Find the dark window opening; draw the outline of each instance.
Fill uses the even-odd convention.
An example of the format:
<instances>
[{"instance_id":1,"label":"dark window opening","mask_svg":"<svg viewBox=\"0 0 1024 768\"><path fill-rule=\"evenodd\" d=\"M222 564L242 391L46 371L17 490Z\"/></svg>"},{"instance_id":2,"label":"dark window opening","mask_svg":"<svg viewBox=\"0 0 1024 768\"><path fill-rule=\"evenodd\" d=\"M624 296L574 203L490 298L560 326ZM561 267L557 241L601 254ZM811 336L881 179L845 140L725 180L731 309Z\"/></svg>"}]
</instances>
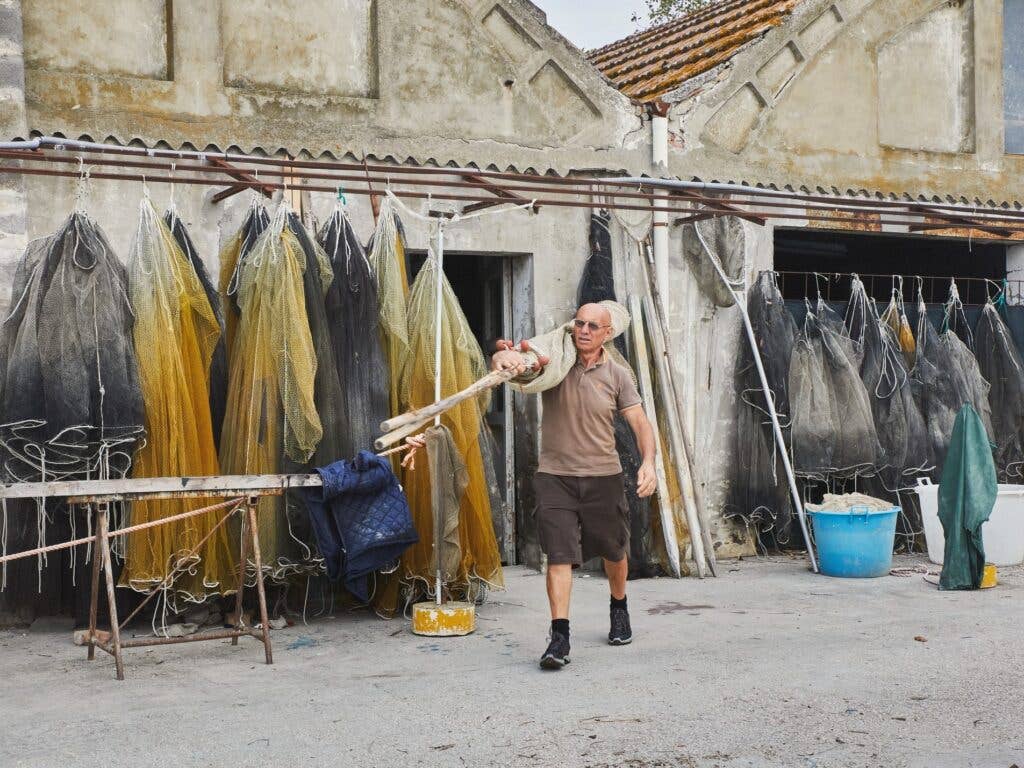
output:
<instances>
[{"instance_id":1,"label":"dark window opening","mask_svg":"<svg viewBox=\"0 0 1024 768\"><path fill-rule=\"evenodd\" d=\"M990 295L995 295L1006 276L1006 245L964 240L802 230L776 230L774 241L774 266L779 275L780 289L787 300L817 299L818 290L830 302L845 302L850 298L850 273L857 273L871 296L883 306L888 303L893 289L894 276L903 276L903 299L908 303L916 302L919 276L926 304L943 304L948 297L951 278L955 279L964 305L983 305Z\"/></svg>"}]
</instances>

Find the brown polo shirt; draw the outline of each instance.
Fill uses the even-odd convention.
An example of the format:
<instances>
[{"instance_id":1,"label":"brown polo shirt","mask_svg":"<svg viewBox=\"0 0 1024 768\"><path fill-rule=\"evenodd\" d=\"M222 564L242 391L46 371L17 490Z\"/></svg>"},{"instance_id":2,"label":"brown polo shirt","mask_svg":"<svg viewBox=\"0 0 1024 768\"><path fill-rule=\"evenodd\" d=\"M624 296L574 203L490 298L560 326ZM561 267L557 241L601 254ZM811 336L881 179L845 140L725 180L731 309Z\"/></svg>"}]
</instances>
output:
<instances>
[{"instance_id":1,"label":"brown polo shirt","mask_svg":"<svg viewBox=\"0 0 1024 768\"><path fill-rule=\"evenodd\" d=\"M622 470L615 445L614 420L616 412L638 405L642 402L628 370L611 359L603 350L600 360L587 370L579 358L560 385L542 393L543 412L541 430L541 451L538 472L567 476L605 476L619 474Z\"/></svg>"}]
</instances>

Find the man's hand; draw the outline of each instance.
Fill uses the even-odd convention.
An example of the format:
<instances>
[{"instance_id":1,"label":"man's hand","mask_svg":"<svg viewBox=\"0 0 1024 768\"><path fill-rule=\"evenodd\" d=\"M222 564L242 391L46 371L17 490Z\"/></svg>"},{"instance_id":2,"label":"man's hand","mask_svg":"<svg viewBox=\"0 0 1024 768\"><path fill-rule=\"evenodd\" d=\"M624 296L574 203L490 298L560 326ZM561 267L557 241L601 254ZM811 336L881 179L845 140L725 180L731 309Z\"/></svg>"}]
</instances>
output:
<instances>
[{"instance_id":1,"label":"man's hand","mask_svg":"<svg viewBox=\"0 0 1024 768\"><path fill-rule=\"evenodd\" d=\"M654 493L657 483L653 460L645 460L641 465L638 471L637 478L637 493L639 498L645 498L650 496Z\"/></svg>"},{"instance_id":2,"label":"man's hand","mask_svg":"<svg viewBox=\"0 0 1024 768\"><path fill-rule=\"evenodd\" d=\"M528 342L524 340L519 343L518 351L512 341L503 339L496 342L496 352L492 357L491 367L492 371L505 370L514 370L517 376L527 371L527 365L523 354L531 350ZM549 361L547 357L538 354L538 361L531 366L534 371L538 371L546 365Z\"/></svg>"}]
</instances>

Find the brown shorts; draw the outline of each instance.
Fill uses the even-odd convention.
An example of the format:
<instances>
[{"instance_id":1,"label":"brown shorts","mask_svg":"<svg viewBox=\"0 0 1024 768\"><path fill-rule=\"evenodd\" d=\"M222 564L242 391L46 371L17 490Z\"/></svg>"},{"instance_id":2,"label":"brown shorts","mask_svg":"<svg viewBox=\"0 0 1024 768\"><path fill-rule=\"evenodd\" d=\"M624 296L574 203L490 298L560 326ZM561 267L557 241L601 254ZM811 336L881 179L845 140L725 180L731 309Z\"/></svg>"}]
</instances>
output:
<instances>
[{"instance_id":1,"label":"brown shorts","mask_svg":"<svg viewBox=\"0 0 1024 768\"><path fill-rule=\"evenodd\" d=\"M576 567L594 557L600 557L617 563L625 558L629 547L629 509L624 495L623 474L595 477L580 477L556 475L538 472L534 478L534 487L537 501L536 516L540 545L550 564L570 564Z\"/></svg>"}]
</instances>

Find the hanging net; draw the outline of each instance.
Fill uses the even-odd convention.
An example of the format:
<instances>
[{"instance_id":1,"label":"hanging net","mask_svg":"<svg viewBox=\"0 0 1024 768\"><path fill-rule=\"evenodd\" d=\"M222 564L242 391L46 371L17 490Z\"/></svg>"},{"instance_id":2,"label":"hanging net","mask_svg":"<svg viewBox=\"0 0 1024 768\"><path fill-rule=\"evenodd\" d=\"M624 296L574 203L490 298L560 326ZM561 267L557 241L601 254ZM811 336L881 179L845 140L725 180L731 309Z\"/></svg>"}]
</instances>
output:
<instances>
[{"instance_id":1,"label":"hanging net","mask_svg":"<svg viewBox=\"0 0 1024 768\"><path fill-rule=\"evenodd\" d=\"M212 431L208 389L210 363L221 334L220 327L197 273L147 196L143 198L129 262L129 293L136 315L134 337L146 415L147 440L135 459L133 477L211 476L220 473ZM129 534L121 583L141 592L164 582L174 569L182 571L167 588L166 596L171 607L180 601L201 602L210 594L225 594L238 588L227 531L221 526L198 552L192 552L219 521L218 513L211 513ZM141 500L132 503L131 517L133 525L155 521L215 503L209 499Z\"/></svg>"},{"instance_id":2,"label":"hanging net","mask_svg":"<svg viewBox=\"0 0 1024 768\"><path fill-rule=\"evenodd\" d=\"M983 309L975 333L975 348L980 373L990 383L989 400L995 449L995 463L1000 482L1019 483L1023 477L1024 459L1024 363L1008 328L993 302L988 302Z\"/></svg>"},{"instance_id":3,"label":"hanging net","mask_svg":"<svg viewBox=\"0 0 1024 768\"><path fill-rule=\"evenodd\" d=\"M296 214L288 213L288 228L300 245L304 260L303 279L304 300L316 367L314 399L323 433L310 462L315 466L325 466L347 456L344 452L343 437L349 429L344 417L344 401L325 306L325 297L334 277L329 259L323 249L310 235Z\"/></svg>"},{"instance_id":4,"label":"hanging net","mask_svg":"<svg viewBox=\"0 0 1024 768\"><path fill-rule=\"evenodd\" d=\"M932 471L932 479L939 480L957 413L964 404L969 403L974 407L991 435L991 417L988 399L988 384L984 379L971 352L955 332L948 330L939 335L929 319L923 296L919 289L918 304L917 353L914 376L919 385L921 411L924 417L935 467ZM965 318L955 318L954 322L965 324Z\"/></svg>"},{"instance_id":5,"label":"hanging net","mask_svg":"<svg viewBox=\"0 0 1024 768\"><path fill-rule=\"evenodd\" d=\"M238 272L240 264L244 261L263 232L269 224L269 216L258 195L253 194L247 214L238 232L230 238L219 254L220 271L219 278L220 293L224 300L223 308L225 324L224 338L226 351L230 361L234 346L234 339L240 310L238 296Z\"/></svg>"},{"instance_id":6,"label":"hanging net","mask_svg":"<svg viewBox=\"0 0 1024 768\"><path fill-rule=\"evenodd\" d=\"M335 276L327 291L326 312L335 361L342 388L343 421L348 425L346 432L340 436L342 457L353 456L358 450L368 448L379 433L380 423L390 415L390 371L381 341L379 308L376 284L363 248L357 238L347 217L339 205L319 233L319 241L330 261Z\"/></svg>"},{"instance_id":7,"label":"hanging net","mask_svg":"<svg viewBox=\"0 0 1024 768\"><path fill-rule=\"evenodd\" d=\"M406 268L405 244L402 227L391 198L385 197L381 203L376 228L369 247L368 261L376 281L382 339L388 363L390 382L389 403L390 415L395 416L402 412L409 403L401 399L400 388L402 369L409 346L409 323L407 317L407 304L410 292Z\"/></svg>"},{"instance_id":8,"label":"hanging net","mask_svg":"<svg viewBox=\"0 0 1024 768\"><path fill-rule=\"evenodd\" d=\"M849 347L835 331L820 322L809 306L803 330L796 340L789 373L788 388L792 414L791 440L794 468L799 475L820 480L838 477L851 477L869 470L877 460L878 446L869 399L859 374L849 357Z\"/></svg>"},{"instance_id":9,"label":"hanging net","mask_svg":"<svg viewBox=\"0 0 1024 768\"><path fill-rule=\"evenodd\" d=\"M286 461L305 465L314 455L323 433L315 402L316 360L304 294L305 254L300 243L287 224L288 208L281 204L272 221L238 263L235 294L240 311L236 335L230 352L228 397L220 455L222 470L230 474L282 473ZM291 574L318 570L318 558L305 541L292 534L281 497L260 498L258 517L262 561L267 576L281 582Z\"/></svg>"},{"instance_id":10,"label":"hanging net","mask_svg":"<svg viewBox=\"0 0 1024 768\"><path fill-rule=\"evenodd\" d=\"M730 502L731 517L739 517L760 542L767 535L775 545L786 546L792 542L793 518L787 483L775 440L766 398L749 343L740 345L736 371L736 386L739 399L736 432L737 470ZM791 314L786 307L773 272L761 271L747 294L747 310L762 359L771 397L786 438L789 434L790 410L788 385L789 371L797 330Z\"/></svg>"},{"instance_id":11,"label":"hanging net","mask_svg":"<svg viewBox=\"0 0 1024 768\"><path fill-rule=\"evenodd\" d=\"M888 490L894 492L905 486L904 477L930 469L924 420L914 399L910 378L906 368L903 349L892 326L878 317L875 304L867 295L863 283L855 277L851 289L851 305L863 306L863 311L857 313L866 319L862 331L861 348L863 355L860 372L870 403L880 449L874 468L880 473ZM902 328L902 323L897 320L897 328Z\"/></svg>"},{"instance_id":12,"label":"hanging net","mask_svg":"<svg viewBox=\"0 0 1024 768\"><path fill-rule=\"evenodd\" d=\"M185 224L173 206L164 213L164 222L170 230L176 242L186 257L202 287L219 326L220 330L209 368L209 400L212 426L215 443L218 447L223 420L226 397L227 379L227 350L225 334L225 322L221 296L211 279Z\"/></svg>"},{"instance_id":13,"label":"hanging net","mask_svg":"<svg viewBox=\"0 0 1024 768\"><path fill-rule=\"evenodd\" d=\"M438 369L435 353L435 331L439 312L442 326L441 397L447 397L477 381L487 373L487 366L481 350L447 280L442 278L442 295L439 307L436 296L437 262L431 253L422 267L411 290L409 304L409 357L400 382L401 401L413 409L425 406L435 401L435 373ZM485 392L479 398L465 401L442 415L442 422L450 431L455 445L466 466L468 481L459 512L459 534L461 561L453 579L446 585L450 596L473 600L481 587L504 587L500 556L491 515L491 506L480 446L480 437L489 394ZM430 475L422 472L412 472L405 475L405 488L420 541L404 553L400 569L404 579L431 588L435 566Z\"/></svg>"},{"instance_id":14,"label":"hanging net","mask_svg":"<svg viewBox=\"0 0 1024 768\"><path fill-rule=\"evenodd\" d=\"M99 227L86 215L77 211L51 236L30 242L16 269L10 308L0 332L0 453L4 483L121 478L129 471L135 448L144 435L143 403L132 339L133 314L127 295L127 274ZM89 551L74 549L0 565L0 611L30 622L35 615L74 607L79 622L88 616ZM0 512L0 550L9 554L88 535L92 523L84 511L69 513L65 504L53 501L19 500L4 503ZM115 504L113 527L119 527L120 506Z\"/></svg>"},{"instance_id":15,"label":"hanging net","mask_svg":"<svg viewBox=\"0 0 1024 768\"><path fill-rule=\"evenodd\" d=\"M743 290L743 272L745 261L745 232L741 220L732 216L716 216L683 226L682 245L684 258L701 291L716 307L731 307L735 302L731 289ZM720 277L711 259L717 260L730 284L726 286Z\"/></svg>"}]
</instances>

